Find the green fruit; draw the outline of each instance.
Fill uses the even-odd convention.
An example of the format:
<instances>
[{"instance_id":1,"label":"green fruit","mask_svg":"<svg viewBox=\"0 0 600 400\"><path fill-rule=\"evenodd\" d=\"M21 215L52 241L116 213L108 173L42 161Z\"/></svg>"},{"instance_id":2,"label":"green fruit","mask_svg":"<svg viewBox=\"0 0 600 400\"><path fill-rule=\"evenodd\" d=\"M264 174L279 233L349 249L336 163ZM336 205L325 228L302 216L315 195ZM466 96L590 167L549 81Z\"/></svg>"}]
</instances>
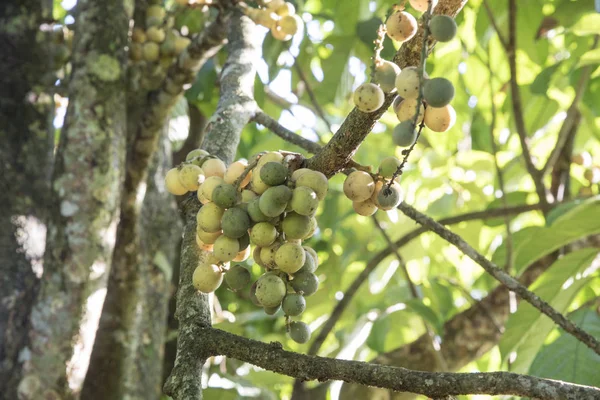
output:
<instances>
[{"instance_id":1,"label":"green fruit","mask_svg":"<svg viewBox=\"0 0 600 400\"><path fill-rule=\"evenodd\" d=\"M201 168L193 164L184 164L179 171L178 176L180 183L189 191L197 191L200 185L199 179L202 174L202 180L204 180L203 172Z\"/></svg>"},{"instance_id":2,"label":"green fruit","mask_svg":"<svg viewBox=\"0 0 600 400\"><path fill-rule=\"evenodd\" d=\"M268 185L273 186L281 185L286 181L288 173L288 169L280 163L271 161L263 165L260 169L260 177L262 181Z\"/></svg>"},{"instance_id":3,"label":"green fruit","mask_svg":"<svg viewBox=\"0 0 600 400\"><path fill-rule=\"evenodd\" d=\"M385 95L383 91L380 87L375 84L371 83L364 83L355 90L353 97L355 106L361 111L366 113L370 113L375 111L379 109L383 104L385 99Z\"/></svg>"},{"instance_id":4,"label":"green fruit","mask_svg":"<svg viewBox=\"0 0 600 400\"><path fill-rule=\"evenodd\" d=\"M271 223L265 222L260 222L253 226L250 235L250 239L252 243L256 245L261 247L265 247L269 246L274 242L277 237L277 229Z\"/></svg>"},{"instance_id":5,"label":"green fruit","mask_svg":"<svg viewBox=\"0 0 600 400\"><path fill-rule=\"evenodd\" d=\"M209 155L210 154L206 151L202 149L195 149L188 153L186 157L186 161L189 161L197 157L205 157Z\"/></svg>"},{"instance_id":6,"label":"green fruit","mask_svg":"<svg viewBox=\"0 0 600 400\"><path fill-rule=\"evenodd\" d=\"M376 65L374 78L379 84L382 90L386 93L391 93L396 89L395 85L395 81L397 76L401 71L400 67L394 63L383 60L380 64Z\"/></svg>"},{"instance_id":7,"label":"green fruit","mask_svg":"<svg viewBox=\"0 0 600 400\"><path fill-rule=\"evenodd\" d=\"M223 262L227 262L233 260L237 255L240 250L238 240L222 235L215 242L213 246L213 255L219 260Z\"/></svg>"},{"instance_id":8,"label":"green fruit","mask_svg":"<svg viewBox=\"0 0 600 400\"><path fill-rule=\"evenodd\" d=\"M241 199L242 203L248 203L252 200L257 198L258 196L257 194L250 190L244 189L241 194Z\"/></svg>"},{"instance_id":9,"label":"green fruit","mask_svg":"<svg viewBox=\"0 0 600 400\"><path fill-rule=\"evenodd\" d=\"M289 316L297 316L303 313L306 308L306 303L305 299L302 295L295 293L290 293L285 296L282 302L282 307L285 314Z\"/></svg>"},{"instance_id":10,"label":"green fruit","mask_svg":"<svg viewBox=\"0 0 600 400\"><path fill-rule=\"evenodd\" d=\"M378 194L377 199L377 203L381 209L386 211L397 207L402 200L402 192L400 186L397 184L393 184L389 189L386 184L381 190Z\"/></svg>"},{"instance_id":11,"label":"green fruit","mask_svg":"<svg viewBox=\"0 0 600 400\"><path fill-rule=\"evenodd\" d=\"M328 181L326 176L320 172L312 170L308 170L297 177L296 182L296 187L307 187L313 190L316 194L319 200L323 200L327 194L328 188Z\"/></svg>"},{"instance_id":12,"label":"green fruit","mask_svg":"<svg viewBox=\"0 0 600 400\"><path fill-rule=\"evenodd\" d=\"M281 244L276 242L270 246L261 248L260 258L264 265L268 268L275 268L277 265L275 259L276 253Z\"/></svg>"},{"instance_id":13,"label":"green fruit","mask_svg":"<svg viewBox=\"0 0 600 400\"><path fill-rule=\"evenodd\" d=\"M237 198L237 191L233 185L225 183L222 183L215 187L212 193L212 201L220 207L223 208L228 208L232 207L236 204Z\"/></svg>"},{"instance_id":14,"label":"green fruit","mask_svg":"<svg viewBox=\"0 0 600 400\"><path fill-rule=\"evenodd\" d=\"M262 307L262 306L257 297L256 298L257 281L253 283L250 290L249 296L253 304L257 306Z\"/></svg>"},{"instance_id":15,"label":"green fruit","mask_svg":"<svg viewBox=\"0 0 600 400\"><path fill-rule=\"evenodd\" d=\"M306 253L300 244L288 242L280 246L277 250L275 256L275 261L277 266L280 270L289 274L292 274L298 271L305 264Z\"/></svg>"},{"instance_id":16,"label":"green fruit","mask_svg":"<svg viewBox=\"0 0 600 400\"><path fill-rule=\"evenodd\" d=\"M261 257L260 259L260 255L262 248L258 246L257 245L254 249L252 255L253 253L252 257L255 263L264 268L266 268L266 265L263 263Z\"/></svg>"},{"instance_id":17,"label":"green fruit","mask_svg":"<svg viewBox=\"0 0 600 400\"><path fill-rule=\"evenodd\" d=\"M143 57L146 61L153 62L157 61L159 59L160 53L160 48L158 44L150 41L144 43L142 49L142 53Z\"/></svg>"},{"instance_id":18,"label":"green fruit","mask_svg":"<svg viewBox=\"0 0 600 400\"><path fill-rule=\"evenodd\" d=\"M212 201L212 197L217 186L223 183L223 179L218 176L211 176L207 177L200 187L198 192L199 194L199 199L201 193L206 200Z\"/></svg>"},{"instance_id":19,"label":"green fruit","mask_svg":"<svg viewBox=\"0 0 600 400\"><path fill-rule=\"evenodd\" d=\"M412 145L415 141L417 137L417 132L414 124L411 120L406 120L397 125L394 129L392 135L393 142L397 145L401 147L407 147Z\"/></svg>"},{"instance_id":20,"label":"green fruit","mask_svg":"<svg viewBox=\"0 0 600 400\"><path fill-rule=\"evenodd\" d=\"M256 297L263 307L276 307L280 305L286 293L286 284L281 278L274 274L265 274L258 279L256 289Z\"/></svg>"},{"instance_id":21,"label":"green fruit","mask_svg":"<svg viewBox=\"0 0 600 400\"><path fill-rule=\"evenodd\" d=\"M197 227L197 235L200 240L204 243L207 244L214 244L215 240L220 236L223 235L221 231L214 232L212 233L203 231L198 225Z\"/></svg>"},{"instance_id":22,"label":"green fruit","mask_svg":"<svg viewBox=\"0 0 600 400\"><path fill-rule=\"evenodd\" d=\"M309 222L308 233L301 239L305 239L305 240L313 236L316 231L318 227L318 224L316 219L314 216L310 218Z\"/></svg>"},{"instance_id":23,"label":"green fruit","mask_svg":"<svg viewBox=\"0 0 600 400\"><path fill-rule=\"evenodd\" d=\"M240 251L242 251L246 249L250 244L250 238L248 233L247 232L239 238L238 239Z\"/></svg>"},{"instance_id":24,"label":"green fruit","mask_svg":"<svg viewBox=\"0 0 600 400\"><path fill-rule=\"evenodd\" d=\"M431 18L429 23L429 27L432 37L436 40L440 42L447 42L451 40L456 36L457 30L457 25L454 19L446 15L436 15Z\"/></svg>"},{"instance_id":25,"label":"green fruit","mask_svg":"<svg viewBox=\"0 0 600 400\"><path fill-rule=\"evenodd\" d=\"M385 178L391 178L397 170L401 163L402 162L395 157L391 156L383 159L379 167L379 174Z\"/></svg>"},{"instance_id":26,"label":"green fruit","mask_svg":"<svg viewBox=\"0 0 600 400\"><path fill-rule=\"evenodd\" d=\"M282 308L280 307L282 306L278 305L274 307L264 307L264 312L268 315L274 315Z\"/></svg>"},{"instance_id":27,"label":"green fruit","mask_svg":"<svg viewBox=\"0 0 600 400\"><path fill-rule=\"evenodd\" d=\"M237 291L242 289L247 286L251 279L251 274L247 269L240 265L236 265L228 269L230 270L225 273L224 277L227 284L233 291Z\"/></svg>"},{"instance_id":28,"label":"green fruit","mask_svg":"<svg viewBox=\"0 0 600 400\"><path fill-rule=\"evenodd\" d=\"M271 187L264 192L259 199L259 207L263 214L272 218L281 215L285 210L289 201L291 200L292 192L287 186L280 185L280 186Z\"/></svg>"},{"instance_id":29,"label":"green fruit","mask_svg":"<svg viewBox=\"0 0 600 400\"><path fill-rule=\"evenodd\" d=\"M202 206L199 211L197 215L197 224L204 232L213 233L221 231L221 220L223 215L225 211L214 203L207 203Z\"/></svg>"},{"instance_id":30,"label":"green fruit","mask_svg":"<svg viewBox=\"0 0 600 400\"><path fill-rule=\"evenodd\" d=\"M311 227L310 222L310 217L290 212L284 217L282 224L282 229L284 233L288 239L302 239L307 236L310 232Z\"/></svg>"},{"instance_id":31,"label":"green fruit","mask_svg":"<svg viewBox=\"0 0 600 400\"><path fill-rule=\"evenodd\" d=\"M299 186L301 187L296 187L293 191L292 198L290 202L291 209L300 215L311 216L315 214L319 204L319 200L315 192L311 188L303 186Z\"/></svg>"},{"instance_id":32,"label":"green fruit","mask_svg":"<svg viewBox=\"0 0 600 400\"><path fill-rule=\"evenodd\" d=\"M352 201L363 201L369 198L372 194L374 189L375 183L372 177L367 172L361 171L354 171L348 175L344 182L343 189L345 195Z\"/></svg>"},{"instance_id":33,"label":"green fruit","mask_svg":"<svg viewBox=\"0 0 600 400\"><path fill-rule=\"evenodd\" d=\"M242 209L237 207L233 207L226 210L223 215L221 223L223 234L231 238L240 238L245 235L250 227L250 219L247 213Z\"/></svg>"},{"instance_id":34,"label":"green fruit","mask_svg":"<svg viewBox=\"0 0 600 400\"><path fill-rule=\"evenodd\" d=\"M304 272L313 273L317 268L317 263L315 258L311 252L307 251L305 246L303 246L303 248L306 254L305 255L305 261L303 265L298 272L299 273Z\"/></svg>"},{"instance_id":35,"label":"green fruit","mask_svg":"<svg viewBox=\"0 0 600 400\"><path fill-rule=\"evenodd\" d=\"M252 185L252 189L255 193L259 194L263 194L270 186L268 185L263 181L262 180L260 176L260 172L262 168L262 166L258 165L254 169L251 178Z\"/></svg>"},{"instance_id":36,"label":"green fruit","mask_svg":"<svg viewBox=\"0 0 600 400\"><path fill-rule=\"evenodd\" d=\"M192 280L194 288L195 288L203 293L209 293L214 291L221 285L223 278L223 273L217 265L208 263L200 263L195 269L193 275Z\"/></svg>"},{"instance_id":37,"label":"green fruit","mask_svg":"<svg viewBox=\"0 0 600 400\"><path fill-rule=\"evenodd\" d=\"M289 328L289 334L291 339L300 344L304 344L310 340L311 334L309 326L305 323L300 321L291 321Z\"/></svg>"},{"instance_id":38,"label":"green fruit","mask_svg":"<svg viewBox=\"0 0 600 400\"><path fill-rule=\"evenodd\" d=\"M319 284L318 279L315 274L307 272L299 272L294 275L294 279L290 282L293 289L297 292L301 292L305 296L309 296L313 294L317 291Z\"/></svg>"},{"instance_id":39,"label":"green fruit","mask_svg":"<svg viewBox=\"0 0 600 400\"><path fill-rule=\"evenodd\" d=\"M266 216L260 209L259 204L259 198L255 198L248 203L247 210L251 220L254 222L265 222L270 220L270 217Z\"/></svg>"},{"instance_id":40,"label":"green fruit","mask_svg":"<svg viewBox=\"0 0 600 400\"><path fill-rule=\"evenodd\" d=\"M440 108L449 104L454 97L455 93L454 87L448 79L440 77L438 77L426 81L423 90L423 97L430 107Z\"/></svg>"},{"instance_id":41,"label":"green fruit","mask_svg":"<svg viewBox=\"0 0 600 400\"><path fill-rule=\"evenodd\" d=\"M270 151L263 154L261 156L257 164L257 167L261 167L267 163L270 162L275 162L282 163L284 158L282 154L278 152L274 151Z\"/></svg>"}]
</instances>

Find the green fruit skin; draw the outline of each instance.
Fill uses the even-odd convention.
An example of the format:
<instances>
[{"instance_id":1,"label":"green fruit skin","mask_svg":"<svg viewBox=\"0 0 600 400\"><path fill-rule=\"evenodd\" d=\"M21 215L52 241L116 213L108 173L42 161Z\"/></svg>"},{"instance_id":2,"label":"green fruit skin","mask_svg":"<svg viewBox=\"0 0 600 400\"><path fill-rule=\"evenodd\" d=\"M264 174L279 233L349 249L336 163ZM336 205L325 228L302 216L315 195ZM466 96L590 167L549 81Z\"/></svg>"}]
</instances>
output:
<instances>
[{"instance_id":1,"label":"green fruit skin","mask_svg":"<svg viewBox=\"0 0 600 400\"><path fill-rule=\"evenodd\" d=\"M292 196L292 191L286 186L281 185L279 186L271 187L264 192L259 199L259 207L263 214L272 218L279 216L284 212Z\"/></svg>"},{"instance_id":2,"label":"green fruit skin","mask_svg":"<svg viewBox=\"0 0 600 400\"><path fill-rule=\"evenodd\" d=\"M292 198L290 202L291 209L298 214L307 216L311 216L315 214L318 208L319 200L315 192L311 188L304 186L294 188Z\"/></svg>"},{"instance_id":3,"label":"green fruit skin","mask_svg":"<svg viewBox=\"0 0 600 400\"><path fill-rule=\"evenodd\" d=\"M263 165L260 169L260 177L262 181L271 186L275 186L283 184L286 181L288 173L288 169L280 163L271 161Z\"/></svg>"},{"instance_id":4,"label":"green fruit skin","mask_svg":"<svg viewBox=\"0 0 600 400\"><path fill-rule=\"evenodd\" d=\"M272 274L265 274L258 279L256 289L256 296L258 300L263 307L276 307L280 305L286 293L286 286L283 280L276 275Z\"/></svg>"},{"instance_id":5,"label":"green fruit skin","mask_svg":"<svg viewBox=\"0 0 600 400\"><path fill-rule=\"evenodd\" d=\"M306 302L305 298L301 295L296 293L291 293L286 295L282 302L282 307L285 314L291 316L297 316L303 313L306 308Z\"/></svg>"},{"instance_id":6,"label":"green fruit skin","mask_svg":"<svg viewBox=\"0 0 600 400\"><path fill-rule=\"evenodd\" d=\"M271 224L267 222L260 222L253 227L250 234L250 239L252 243L258 246L263 247L270 246L274 242L277 237L277 231L275 227Z\"/></svg>"},{"instance_id":7,"label":"green fruit skin","mask_svg":"<svg viewBox=\"0 0 600 400\"><path fill-rule=\"evenodd\" d=\"M198 225L202 230L206 232L211 233L217 232L221 230L221 222L220 222L224 212L224 210L213 203L207 203L201 207L197 215L197 221Z\"/></svg>"},{"instance_id":8,"label":"green fruit skin","mask_svg":"<svg viewBox=\"0 0 600 400\"><path fill-rule=\"evenodd\" d=\"M297 292L302 292L305 297L313 294L317 291L319 284L318 279L315 274L306 272L299 272L294 275L294 279L290 282L293 289Z\"/></svg>"},{"instance_id":9,"label":"green fruit skin","mask_svg":"<svg viewBox=\"0 0 600 400\"><path fill-rule=\"evenodd\" d=\"M298 272L299 273L305 272L312 273L317 269L317 265L313 255L308 251L305 250L305 261L303 265Z\"/></svg>"},{"instance_id":10,"label":"green fruit skin","mask_svg":"<svg viewBox=\"0 0 600 400\"><path fill-rule=\"evenodd\" d=\"M397 170L401 163L396 157L387 157L382 160L379 169L379 174L385 178L391 178Z\"/></svg>"},{"instance_id":11,"label":"green fruit skin","mask_svg":"<svg viewBox=\"0 0 600 400\"><path fill-rule=\"evenodd\" d=\"M450 103L454 97L455 93L454 87L450 81L445 78L437 77L426 81L423 88L423 96L428 105L435 108L439 108L444 107Z\"/></svg>"},{"instance_id":12,"label":"green fruit skin","mask_svg":"<svg viewBox=\"0 0 600 400\"><path fill-rule=\"evenodd\" d=\"M292 321L290 324L290 330L289 334L292 339L296 342L300 344L304 344L310 340L311 334L310 329L306 323L299 321Z\"/></svg>"},{"instance_id":13,"label":"green fruit skin","mask_svg":"<svg viewBox=\"0 0 600 400\"><path fill-rule=\"evenodd\" d=\"M233 207L226 210L223 215L221 222L221 226L223 231L223 234L229 237L238 239L245 235L250 227L250 219L247 213L242 209L237 207Z\"/></svg>"},{"instance_id":14,"label":"green fruit skin","mask_svg":"<svg viewBox=\"0 0 600 400\"><path fill-rule=\"evenodd\" d=\"M310 232L311 228L311 218L307 216L301 215L294 213L288 213L283 220L282 225L282 229L288 239L302 239L306 237Z\"/></svg>"},{"instance_id":15,"label":"green fruit skin","mask_svg":"<svg viewBox=\"0 0 600 400\"><path fill-rule=\"evenodd\" d=\"M257 281L252 284L250 291L250 296L249 296L253 304L257 306L262 307L262 306L256 295L257 284L258 282Z\"/></svg>"},{"instance_id":16,"label":"green fruit skin","mask_svg":"<svg viewBox=\"0 0 600 400\"><path fill-rule=\"evenodd\" d=\"M250 244L250 237L248 233L246 232L244 235L239 238L238 237L239 247L240 251L245 250Z\"/></svg>"},{"instance_id":17,"label":"green fruit skin","mask_svg":"<svg viewBox=\"0 0 600 400\"><path fill-rule=\"evenodd\" d=\"M413 122L409 120L402 122L395 127L392 134L392 138L394 142L397 146L403 147L407 147L412 145L415 141L417 137L417 131L415 130Z\"/></svg>"},{"instance_id":18,"label":"green fruit skin","mask_svg":"<svg viewBox=\"0 0 600 400\"><path fill-rule=\"evenodd\" d=\"M393 186L388 189L387 187L383 187L379 193L377 197L377 201L380 207L384 210L388 210L396 207L401 201L401 194L398 189Z\"/></svg>"},{"instance_id":19,"label":"green fruit skin","mask_svg":"<svg viewBox=\"0 0 600 400\"><path fill-rule=\"evenodd\" d=\"M247 211L250 217L253 222L265 222L270 220L271 218L265 215L260 209L259 202L259 198L257 198L252 200L248 203L247 210Z\"/></svg>"},{"instance_id":20,"label":"green fruit skin","mask_svg":"<svg viewBox=\"0 0 600 400\"><path fill-rule=\"evenodd\" d=\"M186 161L189 161L197 157L204 157L210 154L204 150L200 149L196 149L194 150L193 150L186 155Z\"/></svg>"},{"instance_id":21,"label":"green fruit skin","mask_svg":"<svg viewBox=\"0 0 600 400\"><path fill-rule=\"evenodd\" d=\"M306 251L299 244L288 242L280 246L275 254L275 261L280 270L289 274L297 272L305 264Z\"/></svg>"},{"instance_id":22,"label":"green fruit skin","mask_svg":"<svg viewBox=\"0 0 600 400\"><path fill-rule=\"evenodd\" d=\"M319 200L323 200L327 194L328 188L328 182L327 177L323 174L317 171L310 170L305 172L297 178L296 183L296 187L307 187L313 190L316 194Z\"/></svg>"},{"instance_id":23,"label":"green fruit skin","mask_svg":"<svg viewBox=\"0 0 600 400\"><path fill-rule=\"evenodd\" d=\"M237 291L242 289L248 285L251 280L251 275L249 271L245 268L240 265L236 265L231 268L225 273L224 278L227 284L233 291Z\"/></svg>"},{"instance_id":24,"label":"green fruit skin","mask_svg":"<svg viewBox=\"0 0 600 400\"><path fill-rule=\"evenodd\" d=\"M268 315L274 315L282 308L280 307L282 306L278 305L274 307L264 307L264 312Z\"/></svg>"},{"instance_id":25,"label":"green fruit skin","mask_svg":"<svg viewBox=\"0 0 600 400\"><path fill-rule=\"evenodd\" d=\"M430 20L429 27L432 37L436 40L440 42L447 42L453 39L456 35L457 31L457 27L456 23L453 18L445 15L436 15Z\"/></svg>"},{"instance_id":26,"label":"green fruit skin","mask_svg":"<svg viewBox=\"0 0 600 400\"><path fill-rule=\"evenodd\" d=\"M401 71L400 67L399 67L394 63L387 61L383 61L383 63L377 66L375 70L375 79L379 84L382 90L386 93L391 93L396 89L395 85L395 81L397 76Z\"/></svg>"},{"instance_id":27,"label":"green fruit skin","mask_svg":"<svg viewBox=\"0 0 600 400\"><path fill-rule=\"evenodd\" d=\"M220 207L223 208L228 208L232 207L236 204L237 196L237 191L234 186L226 183L221 183L213 190L212 201Z\"/></svg>"}]
</instances>

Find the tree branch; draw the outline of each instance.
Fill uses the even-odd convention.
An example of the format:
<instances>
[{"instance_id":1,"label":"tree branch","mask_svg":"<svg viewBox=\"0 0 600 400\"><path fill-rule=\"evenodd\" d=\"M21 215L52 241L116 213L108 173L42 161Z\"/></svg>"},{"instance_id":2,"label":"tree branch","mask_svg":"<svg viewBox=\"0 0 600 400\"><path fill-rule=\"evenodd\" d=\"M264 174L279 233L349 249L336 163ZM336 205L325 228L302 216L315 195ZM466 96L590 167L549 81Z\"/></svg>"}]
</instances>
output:
<instances>
[{"instance_id":1,"label":"tree branch","mask_svg":"<svg viewBox=\"0 0 600 400\"><path fill-rule=\"evenodd\" d=\"M427 216L419 212L409 205L403 202L398 207L405 215L432 231L445 240L454 245L466 255L482 267L497 280L541 312L546 315L567 332L598 354L600 354L600 343L591 335L577 326L566 318L547 303L497 266L480 254L458 235L450 231L439 223Z\"/></svg>"},{"instance_id":2,"label":"tree branch","mask_svg":"<svg viewBox=\"0 0 600 400\"><path fill-rule=\"evenodd\" d=\"M257 110L252 119L256 122L264 126L284 140L314 154L318 152L321 148L319 144L311 141L291 131L284 127L262 110Z\"/></svg>"},{"instance_id":3,"label":"tree branch","mask_svg":"<svg viewBox=\"0 0 600 400\"><path fill-rule=\"evenodd\" d=\"M558 400L571 399L575 400L600 398L600 389L596 388L505 372L479 373L438 373L415 371L408 369L347 360L340 360L300 354L283 350L279 343L265 343L241 337L227 332L204 326L197 326L197 339L215 356L222 355L244 361L271 371L305 380L317 380L322 381L337 380L390 389L397 391L418 393L431 397L468 394L513 395Z\"/></svg>"},{"instance_id":4,"label":"tree branch","mask_svg":"<svg viewBox=\"0 0 600 400\"><path fill-rule=\"evenodd\" d=\"M505 50L506 51L508 51L509 47L507 41L504 36L500 30L494 17L493 12L489 4L488 0L483 0L483 5L491 25L496 32L499 40L502 46Z\"/></svg>"}]
</instances>

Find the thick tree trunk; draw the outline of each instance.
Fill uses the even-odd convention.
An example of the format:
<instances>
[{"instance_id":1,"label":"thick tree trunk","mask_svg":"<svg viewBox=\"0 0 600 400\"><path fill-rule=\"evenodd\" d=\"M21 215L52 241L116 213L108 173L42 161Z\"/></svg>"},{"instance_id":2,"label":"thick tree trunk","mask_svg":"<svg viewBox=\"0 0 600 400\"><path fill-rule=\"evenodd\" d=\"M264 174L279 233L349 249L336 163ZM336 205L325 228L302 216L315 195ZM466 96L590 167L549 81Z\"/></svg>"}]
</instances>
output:
<instances>
[{"instance_id":1,"label":"thick tree trunk","mask_svg":"<svg viewBox=\"0 0 600 400\"><path fill-rule=\"evenodd\" d=\"M40 398L40 392L53 393L64 398L71 397L66 368L73 351L73 342L78 333L84 304L87 298L90 273L95 270L101 272L109 269L117 218L124 158L126 126L126 114L123 106L125 99L126 58L125 49L128 32L128 19L123 0L91 1L79 1L72 62L73 72L68 89L69 103L64 129L61 134L52 184L52 203L49 208L48 238L40 293L32 310L30 336L32 357L26 365L26 375L22 382L23 398ZM111 21L111 29L105 29L106 21Z\"/></svg>"}]
</instances>

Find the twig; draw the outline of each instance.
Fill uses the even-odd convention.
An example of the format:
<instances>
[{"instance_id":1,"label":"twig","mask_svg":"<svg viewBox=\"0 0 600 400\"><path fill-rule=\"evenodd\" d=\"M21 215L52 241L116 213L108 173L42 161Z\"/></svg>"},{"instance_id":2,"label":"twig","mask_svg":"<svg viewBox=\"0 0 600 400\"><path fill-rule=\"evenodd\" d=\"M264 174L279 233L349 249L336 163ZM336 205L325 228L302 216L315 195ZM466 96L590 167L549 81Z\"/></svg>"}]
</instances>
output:
<instances>
[{"instance_id":1,"label":"twig","mask_svg":"<svg viewBox=\"0 0 600 400\"><path fill-rule=\"evenodd\" d=\"M370 75L372 82L375 78L376 67L383 63L380 55L382 50L383 50L383 46L387 29L385 24L381 24L378 29L376 38L374 41L374 55L372 58L371 72Z\"/></svg>"},{"instance_id":2,"label":"twig","mask_svg":"<svg viewBox=\"0 0 600 400\"><path fill-rule=\"evenodd\" d=\"M505 50L506 51L508 51L508 45L507 41L504 36L501 32L494 17L493 13L489 4L488 0L483 0L483 5L491 25L496 32L499 40L500 41L502 46Z\"/></svg>"},{"instance_id":3,"label":"twig","mask_svg":"<svg viewBox=\"0 0 600 400\"><path fill-rule=\"evenodd\" d=\"M427 228L448 242L454 245L466 255L482 267L492 276L502 284L540 311L545 314L561 327L595 352L600 355L600 343L591 335L577 326L566 318L534 293L530 291L513 277L509 275L500 268L480 254L463 239L458 235L452 232L439 223L427 216L419 212L409 205L403 202L398 207L405 215Z\"/></svg>"},{"instance_id":4,"label":"twig","mask_svg":"<svg viewBox=\"0 0 600 400\"><path fill-rule=\"evenodd\" d=\"M300 79L304 84L307 93L316 113L319 117L325 124L328 130L333 133L332 127L319 103L306 76L299 65L294 58L294 67Z\"/></svg>"},{"instance_id":5,"label":"twig","mask_svg":"<svg viewBox=\"0 0 600 400\"><path fill-rule=\"evenodd\" d=\"M291 131L284 127L263 111L258 109L252 119L256 122L264 126L283 139L288 142L294 144L311 153L316 153L322 148L319 144L311 141Z\"/></svg>"}]
</instances>

